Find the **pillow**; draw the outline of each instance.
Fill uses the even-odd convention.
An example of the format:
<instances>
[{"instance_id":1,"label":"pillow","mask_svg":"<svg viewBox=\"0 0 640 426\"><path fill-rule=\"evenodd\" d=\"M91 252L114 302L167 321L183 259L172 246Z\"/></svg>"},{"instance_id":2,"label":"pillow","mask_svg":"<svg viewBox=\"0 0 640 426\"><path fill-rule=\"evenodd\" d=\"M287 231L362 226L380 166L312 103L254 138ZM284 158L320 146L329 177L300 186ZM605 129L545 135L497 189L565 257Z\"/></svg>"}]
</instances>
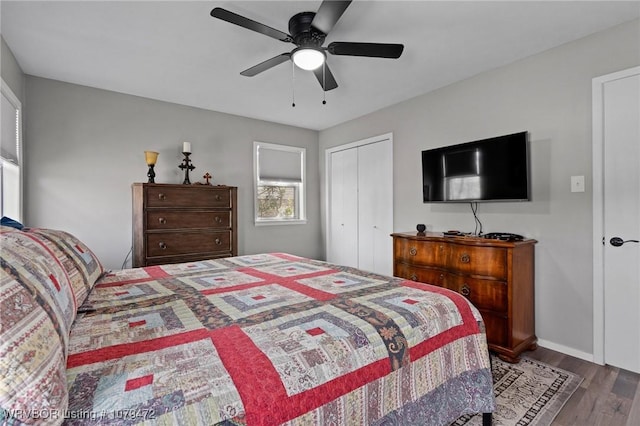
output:
<instances>
[{"instance_id":1,"label":"pillow","mask_svg":"<svg viewBox=\"0 0 640 426\"><path fill-rule=\"evenodd\" d=\"M2 227L0 234L2 249L0 253L0 367L0 412L10 416L3 421L9 424L20 423L61 424L68 405L68 394L66 376L66 355L69 327L76 313L64 308L64 300L70 301L64 289L70 287L63 270L43 246L23 232L15 230L9 232L7 227ZM40 413L50 414L45 416Z\"/></svg>"},{"instance_id":2,"label":"pillow","mask_svg":"<svg viewBox=\"0 0 640 426\"><path fill-rule=\"evenodd\" d=\"M105 271L102 264L92 251L82 242L74 236L69 233L64 231L40 228L25 228L26 232L42 241L46 246L62 264L68 275L72 286L76 306L79 307L85 300L98 279L103 275Z\"/></svg>"},{"instance_id":3,"label":"pillow","mask_svg":"<svg viewBox=\"0 0 640 426\"><path fill-rule=\"evenodd\" d=\"M66 271L61 263L39 238L22 231L5 232L3 227L3 231L0 235L2 249L0 253L0 261L4 272L10 273L13 278L28 291L49 316L66 351L71 326L76 317L77 307L72 286Z\"/></svg>"},{"instance_id":4,"label":"pillow","mask_svg":"<svg viewBox=\"0 0 640 426\"><path fill-rule=\"evenodd\" d=\"M21 230L24 228L24 225L17 221L8 217L4 216L0 219L0 225L4 226L8 226L16 229Z\"/></svg>"}]
</instances>

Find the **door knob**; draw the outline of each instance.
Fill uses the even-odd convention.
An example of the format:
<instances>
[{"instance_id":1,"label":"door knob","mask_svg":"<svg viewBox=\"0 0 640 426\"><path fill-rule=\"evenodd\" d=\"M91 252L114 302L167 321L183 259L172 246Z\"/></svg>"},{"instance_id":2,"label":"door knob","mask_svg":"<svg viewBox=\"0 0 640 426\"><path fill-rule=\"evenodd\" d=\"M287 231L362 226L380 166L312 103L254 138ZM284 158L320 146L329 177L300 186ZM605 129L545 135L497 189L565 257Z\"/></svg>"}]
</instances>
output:
<instances>
[{"instance_id":1,"label":"door knob","mask_svg":"<svg viewBox=\"0 0 640 426\"><path fill-rule=\"evenodd\" d=\"M618 237L612 237L610 240L610 244L615 247L619 247L626 243L630 242L639 243L640 241L638 240L623 240L622 238Z\"/></svg>"}]
</instances>

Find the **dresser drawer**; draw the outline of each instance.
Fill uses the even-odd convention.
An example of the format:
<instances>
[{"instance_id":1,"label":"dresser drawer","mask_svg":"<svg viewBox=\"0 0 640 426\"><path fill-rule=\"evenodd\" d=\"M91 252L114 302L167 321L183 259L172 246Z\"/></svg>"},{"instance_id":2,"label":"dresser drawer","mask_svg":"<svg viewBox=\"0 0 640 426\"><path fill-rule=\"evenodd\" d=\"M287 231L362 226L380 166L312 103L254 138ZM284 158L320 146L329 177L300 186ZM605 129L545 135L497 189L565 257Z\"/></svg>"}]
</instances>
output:
<instances>
[{"instance_id":1,"label":"dresser drawer","mask_svg":"<svg viewBox=\"0 0 640 426\"><path fill-rule=\"evenodd\" d=\"M477 279L448 272L438 268L421 267L402 263L396 263L395 268L395 275L398 277L448 288L461 294L471 301L476 308L497 312L505 312L508 305L508 288L506 282L502 281Z\"/></svg>"},{"instance_id":2,"label":"dresser drawer","mask_svg":"<svg viewBox=\"0 0 640 426\"><path fill-rule=\"evenodd\" d=\"M442 281L442 286L457 292L461 294L471 301L474 306L481 310L487 310L495 312L506 312L508 305L508 287L506 282L502 281L478 279L452 274L443 273L444 277Z\"/></svg>"},{"instance_id":3,"label":"dresser drawer","mask_svg":"<svg viewBox=\"0 0 640 426\"><path fill-rule=\"evenodd\" d=\"M148 210L146 213L146 225L148 230L190 229L199 228L229 228L231 225L231 211L186 211L164 210Z\"/></svg>"},{"instance_id":4,"label":"dresser drawer","mask_svg":"<svg viewBox=\"0 0 640 426\"><path fill-rule=\"evenodd\" d=\"M168 232L148 233L146 236L147 257L164 256L169 256L196 253L204 253L227 252L232 251L231 240L231 231L226 231L210 232Z\"/></svg>"},{"instance_id":5,"label":"dresser drawer","mask_svg":"<svg viewBox=\"0 0 640 426\"><path fill-rule=\"evenodd\" d=\"M419 241L407 239L394 239L394 257L410 264L417 265L440 267L446 266L448 250L445 245L437 242L423 241Z\"/></svg>"},{"instance_id":6,"label":"dresser drawer","mask_svg":"<svg viewBox=\"0 0 640 426\"><path fill-rule=\"evenodd\" d=\"M146 187L146 204L148 208L163 207L181 207L200 208L204 207L211 208L231 208L231 193L230 189L225 187L221 188L209 187L189 186L185 185L184 187L176 186L152 186Z\"/></svg>"},{"instance_id":7,"label":"dresser drawer","mask_svg":"<svg viewBox=\"0 0 640 426\"><path fill-rule=\"evenodd\" d=\"M499 279L506 280L508 267L507 260L507 249L494 247L477 247L461 245L451 245L449 253L449 259L448 264L451 269L466 273L492 277Z\"/></svg>"},{"instance_id":8,"label":"dresser drawer","mask_svg":"<svg viewBox=\"0 0 640 426\"><path fill-rule=\"evenodd\" d=\"M396 263L394 274L398 277L419 282L442 286L445 272L439 269L426 267L422 267L401 263Z\"/></svg>"},{"instance_id":9,"label":"dresser drawer","mask_svg":"<svg viewBox=\"0 0 640 426\"><path fill-rule=\"evenodd\" d=\"M216 253L194 254L185 255L169 256L154 257L146 258L146 266L159 265L171 264L178 263L193 262L212 259L229 257L231 255L227 252L222 253Z\"/></svg>"}]
</instances>

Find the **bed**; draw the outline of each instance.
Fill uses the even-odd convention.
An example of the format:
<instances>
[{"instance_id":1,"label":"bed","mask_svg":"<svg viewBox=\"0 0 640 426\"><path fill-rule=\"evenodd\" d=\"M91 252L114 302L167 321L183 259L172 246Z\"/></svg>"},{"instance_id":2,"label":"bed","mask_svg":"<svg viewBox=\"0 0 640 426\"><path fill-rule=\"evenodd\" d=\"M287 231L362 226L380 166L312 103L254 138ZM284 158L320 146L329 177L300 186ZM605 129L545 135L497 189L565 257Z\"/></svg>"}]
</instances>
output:
<instances>
[{"instance_id":1,"label":"bed","mask_svg":"<svg viewBox=\"0 0 640 426\"><path fill-rule=\"evenodd\" d=\"M485 413L483 420L488 423L495 406L487 345L481 315L463 296L439 287L385 276L283 253L268 253L106 272L93 252L73 235L59 230L2 227L0 314L0 424L64 424L321 425L447 425L466 414Z\"/></svg>"}]
</instances>

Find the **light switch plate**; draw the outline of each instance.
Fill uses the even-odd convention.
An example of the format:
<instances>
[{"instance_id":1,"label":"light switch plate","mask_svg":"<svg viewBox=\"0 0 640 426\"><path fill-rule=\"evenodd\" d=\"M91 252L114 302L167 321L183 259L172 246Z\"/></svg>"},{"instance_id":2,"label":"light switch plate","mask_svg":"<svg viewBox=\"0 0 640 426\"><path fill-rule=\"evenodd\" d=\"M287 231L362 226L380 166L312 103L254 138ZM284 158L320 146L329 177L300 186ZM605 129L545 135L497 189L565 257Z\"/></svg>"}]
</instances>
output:
<instances>
[{"instance_id":1,"label":"light switch plate","mask_svg":"<svg viewBox=\"0 0 640 426\"><path fill-rule=\"evenodd\" d=\"M584 181L584 176L571 176L571 192L585 192Z\"/></svg>"}]
</instances>

